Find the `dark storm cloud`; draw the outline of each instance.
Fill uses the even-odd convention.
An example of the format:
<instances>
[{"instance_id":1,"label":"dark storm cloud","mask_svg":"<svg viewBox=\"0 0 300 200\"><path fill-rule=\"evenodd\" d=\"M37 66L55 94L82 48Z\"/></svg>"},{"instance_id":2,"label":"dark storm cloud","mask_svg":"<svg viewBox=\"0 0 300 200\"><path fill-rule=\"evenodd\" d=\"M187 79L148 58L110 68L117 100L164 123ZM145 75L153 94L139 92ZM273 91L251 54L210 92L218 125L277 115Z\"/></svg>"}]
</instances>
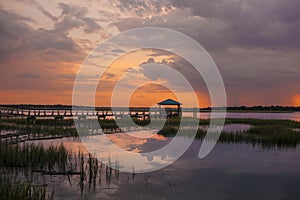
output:
<instances>
[{"instance_id":1,"label":"dark storm cloud","mask_svg":"<svg viewBox=\"0 0 300 200\"><path fill-rule=\"evenodd\" d=\"M85 7L73 6L63 3L59 3L59 6L62 10L61 17L59 17L63 19L59 22L55 24L55 31L61 32L62 31L67 31L67 32L75 28L78 28L83 27L83 30L87 33L99 32L103 32L104 31L102 27L96 22L96 20L89 17L87 17L88 11Z\"/></svg>"},{"instance_id":2,"label":"dark storm cloud","mask_svg":"<svg viewBox=\"0 0 300 200\"><path fill-rule=\"evenodd\" d=\"M37 1L33 0L18 0L19 2L28 4L33 5L42 13L47 17L52 20L55 26L54 30L52 31L62 33L67 33L75 28L80 28L82 27L85 32L88 33L93 33L99 31L103 32L104 31L102 27L96 22L97 20L86 16L90 13L88 13L88 9L86 7L82 7L73 5L71 5L64 3L59 3L58 6L62 11L60 16L55 16L48 11L47 9L40 5Z\"/></svg>"},{"instance_id":3,"label":"dark storm cloud","mask_svg":"<svg viewBox=\"0 0 300 200\"><path fill-rule=\"evenodd\" d=\"M51 30L47 30L43 28L35 29L28 25L21 16L12 12L6 11L0 9L0 22L1 26L0 33L0 65L1 63L0 72L1 80L6 83L1 85L1 89L24 89L28 90L32 89L57 90L57 84L60 84L60 89L65 88L64 84L59 83L54 80L55 75L60 74L63 68L62 64L77 62L82 58L82 50L72 39L62 32L55 32Z\"/></svg>"},{"instance_id":4,"label":"dark storm cloud","mask_svg":"<svg viewBox=\"0 0 300 200\"><path fill-rule=\"evenodd\" d=\"M169 1L165 0L150 0L146 1L134 0L119 0L119 3L116 4L116 7L120 9L122 12L127 13L127 12L132 13L138 16L143 16L148 13L157 14L163 12L164 10L166 11L171 9L171 5Z\"/></svg>"},{"instance_id":5,"label":"dark storm cloud","mask_svg":"<svg viewBox=\"0 0 300 200\"><path fill-rule=\"evenodd\" d=\"M10 11L0 10L0 22L1 26L0 33L0 63L4 63L7 59L12 58L18 54L24 56L32 52L36 54L39 52L43 52L42 56L48 61L56 56L58 61L64 55L66 60L70 61L70 54L81 54L82 52L81 48L68 36L68 32L76 28L82 28L87 33L91 33L99 31L103 31L102 27L96 23L93 19L86 16L88 13L87 9L62 3L58 4L62 11L61 16L57 17L54 16L49 13L35 1L31 0L27 0L23 3L33 4L35 6L54 22L54 27L52 30L48 30L41 28L35 29L24 22L29 22L36 23L30 18L24 17Z\"/></svg>"},{"instance_id":6,"label":"dark storm cloud","mask_svg":"<svg viewBox=\"0 0 300 200\"><path fill-rule=\"evenodd\" d=\"M59 3L59 7L63 10L62 11L61 15L72 15L77 17L78 18L85 16L87 13L88 12L86 8L77 6L71 5L64 3Z\"/></svg>"},{"instance_id":7,"label":"dark storm cloud","mask_svg":"<svg viewBox=\"0 0 300 200\"><path fill-rule=\"evenodd\" d=\"M91 18L88 18L86 17L82 19L85 25L84 31L87 33L91 33L99 31L104 31L102 27L95 22L96 21Z\"/></svg>"},{"instance_id":8,"label":"dark storm cloud","mask_svg":"<svg viewBox=\"0 0 300 200\"><path fill-rule=\"evenodd\" d=\"M71 16L67 15L68 16L64 16L64 18L60 21L55 24L55 30L54 28L53 32L66 33L67 33L75 28L77 28L81 27L83 22L81 21L79 21L75 19Z\"/></svg>"},{"instance_id":9,"label":"dark storm cloud","mask_svg":"<svg viewBox=\"0 0 300 200\"><path fill-rule=\"evenodd\" d=\"M15 0L19 2L19 3L23 3L35 6L36 8L46 16L53 21L55 21L58 19L48 11L37 2L38 1L32 0Z\"/></svg>"},{"instance_id":10,"label":"dark storm cloud","mask_svg":"<svg viewBox=\"0 0 300 200\"><path fill-rule=\"evenodd\" d=\"M21 47L18 40L21 38L19 33L27 32L29 31L27 26L24 23L18 22L22 20L20 16L6 11L0 10L0 22L1 26L0 33L0 44L1 42L0 49L0 62L3 63L10 55L13 52ZM13 22L12 23L8 20L12 20Z\"/></svg>"},{"instance_id":11,"label":"dark storm cloud","mask_svg":"<svg viewBox=\"0 0 300 200\"><path fill-rule=\"evenodd\" d=\"M213 0L209 1L203 0L189 0L185 1L177 0L172 0L171 4L178 10L166 16L157 16L150 19L143 19L136 17L125 19L115 24L122 30L137 27L154 25L163 27L170 28L184 32L203 44L207 49L214 49L227 48L230 46L237 46L245 48L265 47L269 48L280 49L294 48L299 49L300 43L298 36L300 33L300 14L299 9L300 5L300 1L288 0L268 0L264 1L252 0L231 1ZM125 6L125 8L130 8L130 6Z\"/></svg>"},{"instance_id":12,"label":"dark storm cloud","mask_svg":"<svg viewBox=\"0 0 300 200\"><path fill-rule=\"evenodd\" d=\"M0 41L1 45L0 47L1 55L7 55L13 53L25 53L29 51L41 51L51 49L66 51L71 52L79 52L79 49L72 39L61 33L55 33L51 31L40 28L41 29L34 29L32 28L22 21L22 17L16 14L6 11L0 9L0 22L1 26L0 33Z\"/></svg>"},{"instance_id":13,"label":"dark storm cloud","mask_svg":"<svg viewBox=\"0 0 300 200\"><path fill-rule=\"evenodd\" d=\"M203 79L197 70L186 60L181 57L175 55L170 53L171 52L163 51L160 50L153 53L148 54L154 56L163 56L161 55L168 56L172 55L171 56L173 57L167 60L163 59L161 61L157 61L152 57L150 57L147 61L140 64L141 68L140 72L144 74L144 76L153 81L156 81L160 79L164 79L177 88L185 89L187 88L182 86L184 86L184 82L181 81L181 77L175 76L174 77L170 76L170 73L168 76L164 77L165 74L161 74L162 71L159 69L153 71L147 67L143 67L144 64L159 64L163 65L168 66L175 70L185 78L191 85L194 91L204 93L208 93L205 83ZM151 65L153 66L148 66L151 67L161 67L159 66Z\"/></svg>"}]
</instances>

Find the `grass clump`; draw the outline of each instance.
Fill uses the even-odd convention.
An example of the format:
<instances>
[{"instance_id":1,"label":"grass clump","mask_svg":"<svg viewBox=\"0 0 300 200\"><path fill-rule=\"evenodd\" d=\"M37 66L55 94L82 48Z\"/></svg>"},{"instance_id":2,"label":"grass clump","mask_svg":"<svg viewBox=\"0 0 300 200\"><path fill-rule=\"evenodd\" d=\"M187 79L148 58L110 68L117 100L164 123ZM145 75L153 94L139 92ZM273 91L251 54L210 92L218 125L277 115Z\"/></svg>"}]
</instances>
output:
<instances>
[{"instance_id":1,"label":"grass clump","mask_svg":"<svg viewBox=\"0 0 300 200\"><path fill-rule=\"evenodd\" d=\"M65 148L62 144L56 147L51 145L49 148L45 148L40 144L36 145L32 144L14 145L9 145L1 142L0 149L0 167L10 167L27 168L41 170L47 170L51 171L56 169L64 171L68 161L69 154Z\"/></svg>"},{"instance_id":2,"label":"grass clump","mask_svg":"<svg viewBox=\"0 0 300 200\"><path fill-rule=\"evenodd\" d=\"M254 146L258 146L262 148L295 148L300 142L300 132L293 129L298 127L300 123L295 121L287 120L272 120L232 119L227 119L226 124L234 123L249 124L253 126L249 130L236 132L222 132L217 142L224 143L235 143L237 144L242 143L251 144ZM172 137L176 135L178 131L178 127L172 126L165 126L158 134L168 137ZM199 129L197 130L196 139L202 140L207 134L205 130ZM182 133L186 136L191 136L192 130L183 130Z\"/></svg>"},{"instance_id":3,"label":"grass clump","mask_svg":"<svg viewBox=\"0 0 300 200\"><path fill-rule=\"evenodd\" d=\"M17 182L15 183L11 181L11 177L9 177L6 175L0 175L0 195L1 199L6 200L48 200L53 199L53 196L48 194L46 190L46 186L42 185L43 186L35 186L30 182L21 183Z\"/></svg>"}]
</instances>

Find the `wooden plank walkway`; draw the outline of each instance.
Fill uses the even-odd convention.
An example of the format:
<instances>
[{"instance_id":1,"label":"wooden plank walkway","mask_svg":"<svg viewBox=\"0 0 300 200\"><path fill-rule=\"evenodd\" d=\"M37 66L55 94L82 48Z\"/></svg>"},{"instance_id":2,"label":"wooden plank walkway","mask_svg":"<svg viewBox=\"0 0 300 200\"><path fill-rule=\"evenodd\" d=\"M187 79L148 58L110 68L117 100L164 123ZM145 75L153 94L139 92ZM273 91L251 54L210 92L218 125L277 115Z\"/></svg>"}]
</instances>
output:
<instances>
[{"instance_id":1,"label":"wooden plank walkway","mask_svg":"<svg viewBox=\"0 0 300 200\"><path fill-rule=\"evenodd\" d=\"M150 115L153 117L162 117L161 113L159 109L152 109L150 112L150 108L135 107L129 108L129 112L122 108L118 108L112 109L108 107L97 107L93 109L89 107L77 107L73 110L71 106L42 106L20 105L0 105L0 117L17 118L27 118L27 120L34 120L38 118L52 118L56 120L62 120L65 118L79 118L77 119L83 118L96 117L99 119L105 119L109 117L113 117L120 118L126 116L128 116L145 119L150 117ZM168 108L167 115L173 115L177 114L176 109L172 109Z\"/></svg>"},{"instance_id":2,"label":"wooden plank walkway","mask_svg":"<svg viewBox=\"0 0 300 200\"><path fill-rule=\"evenodd\" d=\"M13 118L25 118L29 121L34 121L38 118L51 118L55 120L62 120L65 118L72 118L83 119L92 117L96 117L99 119L115 118L130 117L128 116L142 119L146 119L151 117L156 118L168 118L176 116L182 115L182 113L191 113L193 117L197 117L198 108L182 108L179 114L177 108L165 108L166 110L165 114L158 108L151 109L147 107L131 107L126 109L121 107L113 109L109 107L94 107L96 108L78 106L73 108L72 106L56 105L0 105L0 117Z\"/></svg>"}]
</instances>

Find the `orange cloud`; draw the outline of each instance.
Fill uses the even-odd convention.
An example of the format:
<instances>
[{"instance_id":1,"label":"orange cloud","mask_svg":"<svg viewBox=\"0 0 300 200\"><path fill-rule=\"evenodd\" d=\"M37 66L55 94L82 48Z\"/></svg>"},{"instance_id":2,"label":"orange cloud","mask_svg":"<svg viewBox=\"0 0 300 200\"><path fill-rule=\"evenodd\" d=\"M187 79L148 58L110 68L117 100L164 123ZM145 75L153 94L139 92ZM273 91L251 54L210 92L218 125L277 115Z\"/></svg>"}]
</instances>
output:
<instances>
[{"instance_id":1,"label":"orange cloud","mask_svg":"<svg viewBox=\"0 0 300 200\"><path fill-rule=\"evenodd\" d=\"M155 105L159 102L169 98L173 99L178 101L178 99L174 93L167 88L161 85L155 84L146 84L136 90L133 94L130 99L130 106L134 106L149 107Z\"/></svg>"}]
</instances>

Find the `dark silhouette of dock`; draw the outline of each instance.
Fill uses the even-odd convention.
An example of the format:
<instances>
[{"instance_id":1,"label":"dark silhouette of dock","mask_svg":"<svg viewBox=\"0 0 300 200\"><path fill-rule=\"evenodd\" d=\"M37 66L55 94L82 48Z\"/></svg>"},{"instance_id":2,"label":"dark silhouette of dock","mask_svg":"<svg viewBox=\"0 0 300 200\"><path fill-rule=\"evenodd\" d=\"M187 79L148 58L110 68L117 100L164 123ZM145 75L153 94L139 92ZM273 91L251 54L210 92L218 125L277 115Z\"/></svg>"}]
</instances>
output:
<instances>
[{"instance_id":1,"label":"dark silhouette of dock","mask_svg":"<svg viewBox=\"0 0 300 200\"><path fill-rule=\"evenodd\" d=\"M39 118L51 118L55 120L62 120L65 118L72 118L83 119L92 117L96 117L99 119L105 119L113 117L115 118L119 118L128 116L138 118L146 119L152 117L170 117L174 115L178 115L178 108L166 108L166 111L163 115L160 108L156 108L152 109L145 107L131 107L126 109L121 107L113 109L109 107L96 107L96 108L81 106L76 106L50 105L0 105L0 118L26 118L28 121L33 120L33 121Z\"/></svg>"}]
</instances>

